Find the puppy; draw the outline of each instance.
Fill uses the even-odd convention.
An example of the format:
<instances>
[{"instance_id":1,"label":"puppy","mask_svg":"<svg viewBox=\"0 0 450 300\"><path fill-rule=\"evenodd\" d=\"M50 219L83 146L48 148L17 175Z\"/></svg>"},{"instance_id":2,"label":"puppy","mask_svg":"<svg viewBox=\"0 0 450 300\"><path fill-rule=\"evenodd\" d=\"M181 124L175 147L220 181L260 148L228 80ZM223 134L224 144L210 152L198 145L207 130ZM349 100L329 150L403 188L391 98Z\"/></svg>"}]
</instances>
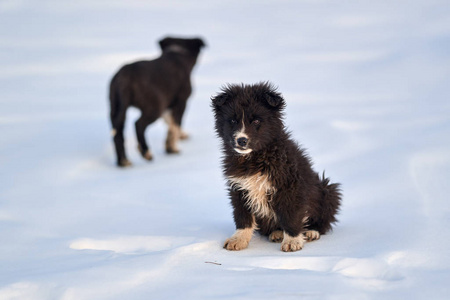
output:
<instances>
[{"instance_id":1,"label":"puppy","mask_svg":"<svg viewBox=\"0 0 450 300\"><path fill-rule=\"evenodd\" d=\"M113 136L117 158L117 165L123 167L131 165L125 154L123 133L127 107L133 106L141 110L141 115L135 124L139 151L145 159L152 160L152 154L146 142L144 134L146 127L163 115L169 127L166 142L166 153L178 153L177 140L187 137L180 128L187 101L192 91L190 77L191 73L201 49L205 44L201 38L185 39L168 37L158 42L162 50L162 55L157 59L149 61L139 61L123 66L113 77L110 84L110 117L113 129Z\"/></svg>"},{"instance_id":2,"label":"puppy","mask_svg":"<svg viewBox=\"0 0 450 300\"><path fill-rule=\"evenodd\" d=\"M329 179L318 175L313 169L309 158L290 137L283 124L282 112L286 104L280 93L268 82L251 85L226 85L218 95L212 97L212 106L215 117L215 130L222 143L223 151L223 171L228 181L230 198L233 209L236 231L233 236L226 240L224 247L229 250L240 250L246 248L255 230L269 237L270 241L281 242L281 250L286 252L302 250L305 241L312 241L329 231L335 222L341 199L339 184L330 184Z\"/></svg>"}]
</instances>

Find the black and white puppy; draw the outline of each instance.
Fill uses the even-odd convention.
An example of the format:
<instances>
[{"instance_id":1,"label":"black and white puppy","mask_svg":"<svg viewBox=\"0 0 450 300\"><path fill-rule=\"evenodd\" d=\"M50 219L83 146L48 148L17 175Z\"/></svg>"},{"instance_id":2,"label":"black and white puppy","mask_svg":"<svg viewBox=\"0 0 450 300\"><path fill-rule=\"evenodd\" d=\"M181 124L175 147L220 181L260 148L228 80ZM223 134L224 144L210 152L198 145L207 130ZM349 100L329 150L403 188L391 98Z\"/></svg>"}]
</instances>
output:
<instances>
[{"instance_id":1,"label":"black and white puppy","mask_svg":"<svg viewBox=\"0 0 450 300\"><path fill-rule=\"evenodd\" d=\"M139 61L123 66L113 77L110 84L110 116L113 129L114 142L117 156L117 165L122 167L131 165L125 153L123 132L127 108L132 105L141 111L141 115L135 124L139 151L145 159L149 160L153 157L146 142L144 134L146 127L155 121L163 115L169 127L166 142L166 153L178 153L177 141L187 137L180 128L187 101L192 91L190 76L201 49L205 44L201 38L188 39L167 37L158 42L162 50L162 54L158 59L147 61Z\"/></svg>"},{"instance_id":2,"label":"black and white puppy","mask_svg":"<svg viewBox=\"0 0 450 300\"><path fill-rule=\"evenodd\" d=\"M229 250L240 250L247 247L255 229L274 242L281 242L281 251L296 251L302 249L305 241L312 241L329 231L335 222L341 199L339 184L330 184L328 178L320 177L312 168L311 161L302 149L292 140L283 123L282 112L285 106L285 102L280 93L269 83L259 83L252 85L226 85L218 95L212 97L212 105L215 117L215 127L217 135L221 138L223 149L223 170L229 185L229 193L234 212L236 231L233 236L226 240L224 247Z\"/></svg>"}]
</instances>

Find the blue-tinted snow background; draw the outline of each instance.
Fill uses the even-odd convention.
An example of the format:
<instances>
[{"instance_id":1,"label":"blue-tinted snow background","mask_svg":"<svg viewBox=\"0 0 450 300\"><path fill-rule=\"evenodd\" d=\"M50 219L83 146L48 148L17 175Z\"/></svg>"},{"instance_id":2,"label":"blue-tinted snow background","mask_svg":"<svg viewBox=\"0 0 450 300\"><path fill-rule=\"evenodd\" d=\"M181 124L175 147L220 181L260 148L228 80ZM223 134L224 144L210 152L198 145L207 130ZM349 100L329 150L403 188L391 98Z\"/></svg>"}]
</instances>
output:
<instances>
[{"instance_id":1,"label":"blue-tinted snow background","mask_svg":"<svg viewBox=\"0 0 450 300\"><path fill-rule=\"evenodd\" d=\"M450 202L450 3L446 1L136 1L53 1L1 0L0 5L0 299L67 300L108 299L447 299L450 292ZM339 223L334 231L296 253L282 253L279 246L256 234L246 250L232 253L222 249L223 241L235 231L220 165L219 142L215 136L209 98L225 83L252 83L267 79L277 85L287 101L286 124L313 159L316 170L343 184L344 200ZM156 159L149 164L137 153L133 122L140 114L134 109L127 114L126 145L133 167L125 170L116 168L108 118L107 86L112 75L122 64L136 60L156 58L160 52L156 41L169 34L204 37L208 44L193 73L194 91L183 123L192 138L179 144L183 154L168 157L164 152L165 124L159 120L145 132Z\"/></svg>"}]
</instances>

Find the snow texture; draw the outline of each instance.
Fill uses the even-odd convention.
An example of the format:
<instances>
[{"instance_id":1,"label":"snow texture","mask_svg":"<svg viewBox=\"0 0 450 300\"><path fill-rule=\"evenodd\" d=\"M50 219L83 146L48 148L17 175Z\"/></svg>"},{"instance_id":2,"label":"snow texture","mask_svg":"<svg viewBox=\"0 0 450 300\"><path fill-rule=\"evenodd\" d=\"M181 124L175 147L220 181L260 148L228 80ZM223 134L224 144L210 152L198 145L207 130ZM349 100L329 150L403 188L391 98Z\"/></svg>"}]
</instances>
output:
<instances>
[{"instance_id":1,"label":"snow texture","mask_svg":"<svg viewBox=\"0 0 450 300\"><path fill-rule=\"evenodd\" d=\"M450 2L441 0L407 1L182 1L2 0L0 9L0 300L165 299L448 299L450 291L450 208L448 194L450 170ZM220 164L219 142L214 133L209 99L224 83L253 83L267 79L277 85L287 100L286 123L294 138L307 148L318 171L343 184L344 198L338 224L333 232L293 253L282 253L279 245L255 234L247 250L232 253L222 248L223 243L235 230ZM126 145L133 167L124 170L116 167L108 117L107 87L112 74L125 62L159 56L157 41L168 34L203 37L208 43L193 74L194 89L183 125L192 138L180 144L182 154L170 156L164 153L165 125L161 119L146 131L155 159L149 163L138 155L133 123L140 113L129 110L126 128Z\"/></svg>"}]
</instances>

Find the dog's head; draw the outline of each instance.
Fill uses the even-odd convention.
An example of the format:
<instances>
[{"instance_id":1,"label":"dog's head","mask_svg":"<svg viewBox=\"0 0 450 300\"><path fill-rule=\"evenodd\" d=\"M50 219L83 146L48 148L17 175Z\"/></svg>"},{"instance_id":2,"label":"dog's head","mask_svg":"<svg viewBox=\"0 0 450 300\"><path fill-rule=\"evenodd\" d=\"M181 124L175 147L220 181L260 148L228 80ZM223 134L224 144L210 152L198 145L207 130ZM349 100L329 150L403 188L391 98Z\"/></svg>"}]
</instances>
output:
<instances>
[{"instance_id":1,"label":"dog's head","mask_svg":"<svg viewBox=\"0 0 450 300\"><path fill-rule=\"evenodd\" d=\"M172 51L173 52L188 53L197 56L202 48L206 46L205 42L200 38L195 38L189 39L181 38L167 37L159 41L159 44L163 52L168 52Z\"/></svg>"},{"instance_id":2,"label":"dog's head","mask_svg":"<svg viewBox=\"0 0 450 300\"><path fill-rule=\"evenodd\" d=\"M282 114L285 104L284 100L279 92L270 83L260 83L252 85L228 85L224 87L220 93L212 98L212 105L215 116L215 126L216 132L222 140L225 149L241 155L246 155L263 149L271 143L282 136L284 131L284 127L282 119Z\"/></svg>"}]
</instances>

